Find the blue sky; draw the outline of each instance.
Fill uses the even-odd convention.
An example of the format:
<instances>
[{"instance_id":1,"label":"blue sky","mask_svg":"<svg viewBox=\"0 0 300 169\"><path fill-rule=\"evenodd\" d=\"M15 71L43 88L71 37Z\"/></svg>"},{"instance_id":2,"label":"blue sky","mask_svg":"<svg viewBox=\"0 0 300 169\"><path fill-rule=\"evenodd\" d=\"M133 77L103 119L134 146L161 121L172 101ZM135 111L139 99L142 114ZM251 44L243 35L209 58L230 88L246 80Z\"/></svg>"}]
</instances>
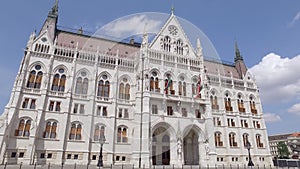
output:
<instances>
[{"instance_id":1,"label":"blue sky","mask_svg":"<svg viewBox=\"0 0 300 169\"><path fill-rule=\"evenodd\" d=\"M170 13L172 5L174 6L176 15L189 21L195 25L204 32L211 41L222 60L233 61L234 57L234 43L236 39L247 66L255 76L260 89L260 93L266 118L268 130L268 134L275 134L299 131L300 111L300 76L299 72L300 58L300 12L300 1L296 0L283 1L281 0L244 0L246 1L234 0L219 1L215 0L206 1L200 0L191 0L187 1L177 0L112 0L108 1L90 0L62 0L59 5L59 25L65 27L76 29L82 27L87 31L94 32L99 28L108 23L116 19L133 13L152 12ZM10 0L1 2L0 18L1 22L0 31L0 55L2 59L0 63L0 71L3 76L0 82L0 111L4 110L10 96L11 89L19 67L29 35L35 30L39 31L48 13L55 0L40 1L42 0Z\"/></svg>"}]
</instances>

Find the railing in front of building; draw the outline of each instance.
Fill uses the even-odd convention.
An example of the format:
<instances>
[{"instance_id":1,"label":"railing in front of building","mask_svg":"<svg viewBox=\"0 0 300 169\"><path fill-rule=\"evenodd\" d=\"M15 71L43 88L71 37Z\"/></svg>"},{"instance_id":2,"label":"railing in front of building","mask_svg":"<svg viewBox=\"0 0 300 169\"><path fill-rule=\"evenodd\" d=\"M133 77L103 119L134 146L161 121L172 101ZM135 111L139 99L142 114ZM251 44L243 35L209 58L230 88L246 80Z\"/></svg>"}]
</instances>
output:
<instances>
[{"instance_id":1,"label":"railing in front of building","mask_svg":"<svg viewBox=\"0 0 300 169\"><path fill-rule=\"evenodd\" d=\"M24 163L16 164L11 164L5 163L4 165L0 165L0 169L17 169L15 168L22 169L98 169L102 168L108 169L299 169L300 167L300 160L273 160L273 164L269 164L257 163L253 166L248 166L248 162L232 162L234 163L228 165L221 162L219 164L197 165L182 165L180 166L172 164L170 165L151 165L150 167L143 164L142 163L141 168L138 166L131 164L108 164L104 163L102 167L97 166L97 164L96 160L91 164L76 164L78 163L70 164L59 164L61 165L49 163L46 162L42 164L38 164L36 163L32 165L22 164Z\"/></svg>"}]
</instances>

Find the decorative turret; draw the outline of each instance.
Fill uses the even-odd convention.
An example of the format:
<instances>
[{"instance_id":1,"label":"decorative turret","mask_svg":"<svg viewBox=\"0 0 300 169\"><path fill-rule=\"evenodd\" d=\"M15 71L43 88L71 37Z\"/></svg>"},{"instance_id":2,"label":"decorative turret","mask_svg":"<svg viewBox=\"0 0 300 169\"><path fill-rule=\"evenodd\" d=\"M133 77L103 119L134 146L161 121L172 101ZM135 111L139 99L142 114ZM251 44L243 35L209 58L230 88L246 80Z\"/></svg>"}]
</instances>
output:
<instances>
[{"instance_id":1,"label":"decorative turret","mask_svg":"<svg viewBox=\"0 0 300 169\"><path fill-rule=\"evenodd\" d=\"M203 51L202 47L201 42L199 38L197 38L197 55L198 57L202 57L203 55L202 49Z\"/></svg>"},{"instance_id":2,"label":"decorative turret","mask_svg":"<svg viewBox=\"0 0 300 169\"><path fill-rule=\"evenodd\" d=\"M236 41L235 44L235 62L239 61L243 61L243 59L242 55L241 55Z\"/></svg>"},{"instance_id":3,"label":"decorative turret","mask_svg":"<svg viewBox=\"0 0 300 169\"><path fill-rule=\"evenodd\" d=\"M244 62L242 55L241 55L236 41L235 44L235 67L237 70L239 74L240 78L243 78L247 71L247 68Z\"/></svg>"},{"instance_id":4,"label":"decorative turret","mask_svg":"<svg viewBox=\"0 0 300 169\"><path fill-rule=\"evenodd\" d=\"M54 42L56 27L57 29L58 13L58 5L59 1L57 0L56 0L54 5L50 11L49 12L46 20L39 34L40 35L44 33L46 32L44 31L47 31L50 39L51 39L53 43Z\"/></svg>"}]
</instances>

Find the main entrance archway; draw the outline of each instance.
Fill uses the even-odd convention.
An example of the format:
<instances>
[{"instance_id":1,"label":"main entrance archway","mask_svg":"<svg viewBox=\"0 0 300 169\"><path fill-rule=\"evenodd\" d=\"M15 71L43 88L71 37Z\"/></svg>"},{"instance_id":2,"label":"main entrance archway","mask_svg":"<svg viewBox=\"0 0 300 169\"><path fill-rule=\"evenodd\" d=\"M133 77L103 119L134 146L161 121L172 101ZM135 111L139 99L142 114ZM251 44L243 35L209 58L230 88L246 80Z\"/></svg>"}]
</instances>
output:
<instances>
[{"instance_id":1,"label":"main entrance archway","mask_svg":"<svg viewBox=\"0 0 300 169\"><path fill-rule=\"evenodd\" d=\"M153 165L170 165L170 135L166 128L162 127L158 127L153 133L152 138L152 161Z\"/></svg>"},{"instance_id":2,"label":"main entrance archway","mask_svg":"<svg viewBox=\"0 0 300 169\"><path fill-rule=\"evenodd\" d=\"M199 146L198 139L199 137L197 133L196 133L192 128L184 138L183 144L184 152L184 164L187 165L198 165L199 163Z\"/></svg>"}]
</instances>

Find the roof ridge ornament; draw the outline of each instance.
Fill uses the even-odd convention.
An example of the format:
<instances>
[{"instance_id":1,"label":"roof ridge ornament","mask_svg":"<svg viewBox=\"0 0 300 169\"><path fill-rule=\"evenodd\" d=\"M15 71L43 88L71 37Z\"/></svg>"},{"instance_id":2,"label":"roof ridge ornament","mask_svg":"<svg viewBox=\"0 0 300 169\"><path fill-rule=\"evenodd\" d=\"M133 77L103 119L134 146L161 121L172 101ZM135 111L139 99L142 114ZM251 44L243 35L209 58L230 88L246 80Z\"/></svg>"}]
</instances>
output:
<instances>
[{"instance_id":1,"label":"roof ridge ornament","mask_svg":"<svg viewBox=\"0 0 300 169\"><path fill-rule=\"evenodd\" d=\"M172 5L171 10L171 14L174 15L174 9L175 11L174 5Z\"/></svg>"}]
</instances>

